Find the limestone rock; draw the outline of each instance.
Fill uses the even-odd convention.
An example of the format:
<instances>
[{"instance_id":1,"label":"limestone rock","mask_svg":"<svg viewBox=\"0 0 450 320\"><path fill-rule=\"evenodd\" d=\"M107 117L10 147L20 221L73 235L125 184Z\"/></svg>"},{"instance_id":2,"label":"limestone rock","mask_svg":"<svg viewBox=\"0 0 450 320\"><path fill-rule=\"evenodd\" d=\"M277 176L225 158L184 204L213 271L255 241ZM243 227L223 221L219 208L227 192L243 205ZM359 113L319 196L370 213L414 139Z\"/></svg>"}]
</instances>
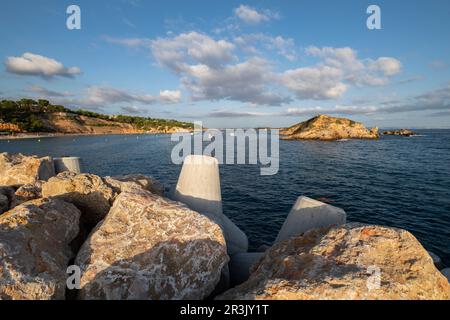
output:
<instances>
[{"instance_id":1,"label":"limestone rock","mask_svg":"<svg viewBox=\"0 0 450 320\"><path fill-rule=\"evenodd\" d=\"M127 184L123 184L130 181L135 183L144 189L159 195L163 195L164 191L164 187L163 184L156 180L151 177L141 174L129 174L127 175L122 175L110 177L105 177L105 181L111 185L115 188L117 188L119 193L123 189L127 189Z\"/></svg>"},{"instance_id":2,"label":"limestone rock","mask_svg":"<svg viewBox=\"0 0 450 320\"><path fill-rule=\"evenodd\" d=\"M117 197L112 208L103 222L96 227L80 250L75 263L81 267L82 274L79 298L88 299L203 299L212 292L219 281L222 269L228 261L225 240L220 227L208 218L178 203L142 190L124 191Z\"/></svg>"},{"instance_id":3,"label":"limestone rock","mask_svg":"<svg viewBox=\"0 0 450 320\"><path fill-rule=\"evenodd\" d=\"M352 223L337 227L316 229L273 246L253 268L253 272L248 281L226 292L219 299L297 299L301 300L312 299L450 299L450 286L447 280L435 267L431 257L413 235L404 230L393 228ZM379 271L380 278L376 277Z\"/></svg>"},{"instance_id":4,"label":"limestone rock","mask_svg":"<svg viewBox=\"0 0 450 320\"><path fill-rule=\"evenodd\" d=\"M13 208L21 204L30 200L41 198L42 196L41 192L42 186L43 181L38 180L34 183L23 185L16 190L12 197L11 202L11 208Z\"/></svg>"},{"instance_id":5,"label":"limestone rock","mask_svg":"<svg viewBox=\"0 0 450 320\"><path fill-rule=\"evenodd\" d=\"M66 171L59 174L42 185L42 197L57 197L73 204L83 212L82 220L91 225L95 225L105 217L109 210L116 194L111 187L107 185L101 177L91 174L78 174Z\"/></svg>"},{"instance_id":6,"label":"limestone rock","mask_svg":"<svg viewBox=\"0 0 450 320\"><path fill-rule=\"evenodd\" d=\"M288 140L297 140L301 139L314 140L327 140L350 139L376 139L379 137L378 128L367 129L363 124L344 118L337 118L324 115L320 115L318 116L285 129L281 130L280 134L284 135L283 139Z\"/></svg>"},{"instance_id":7,"label":"limestone rock","mask_svg":"<svg viewBox=\"0 0 450 320\"><path fill-rule=\"evenodd\" d=\"M0 299L43 299L64 299L66 282L66 270L69 260L74 256L68 244L78 235L78 225L80 214L79 210L71 204L55 199L38 199L20 205L0 216Z\"/></svg>"},{"instance_id":8,"label":"limestone rock","mask_svg":"<svg viewBox=\"0 0 450 320\"><path fill-rule=\"evenodd\" d=\"M405 129L401 129L399 130L389 131L385 131L384 130L383 135L391 135L404 136L408 137L417 134L411 130Z\"/></svg>"},{"instance_id":9,"label":"limestone rock","mask_svg":"<svg viewBox=\"0 0 450 320\"><path fill-rule=\"evenodd\" d=\"M36 156L26 156L19 154L0 153L0 185L19 185L33 183L37 180L47 180L55 174L54 169L53 162L51 157L45 157L39 158Z\"/></svg>"}]
</instances>

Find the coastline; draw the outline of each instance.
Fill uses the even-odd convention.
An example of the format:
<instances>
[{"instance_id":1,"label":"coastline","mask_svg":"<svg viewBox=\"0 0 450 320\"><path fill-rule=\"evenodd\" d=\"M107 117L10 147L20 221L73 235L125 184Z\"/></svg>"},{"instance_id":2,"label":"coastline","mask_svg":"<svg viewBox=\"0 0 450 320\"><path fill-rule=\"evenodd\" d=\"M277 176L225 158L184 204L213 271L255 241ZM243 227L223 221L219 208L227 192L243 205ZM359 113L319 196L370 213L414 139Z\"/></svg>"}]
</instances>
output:
<instances>
[{"instance_id":1,"label":"coastline","mask_svg":"<svg viewBox=\"0 0 450 320\"><path fill-rule=\"evenodd\" d=\"M170 134L173 132L166 132L160 131L162 132L122 132L116 133L112 132L106 133L41 133L29 134L23 133L15 135L8 135L0 136L0 140L13 140L32 139L45 138L64 137L87 136L95 136L118 135L147 135L166 134Z\"/></svg>"}]
</instances>

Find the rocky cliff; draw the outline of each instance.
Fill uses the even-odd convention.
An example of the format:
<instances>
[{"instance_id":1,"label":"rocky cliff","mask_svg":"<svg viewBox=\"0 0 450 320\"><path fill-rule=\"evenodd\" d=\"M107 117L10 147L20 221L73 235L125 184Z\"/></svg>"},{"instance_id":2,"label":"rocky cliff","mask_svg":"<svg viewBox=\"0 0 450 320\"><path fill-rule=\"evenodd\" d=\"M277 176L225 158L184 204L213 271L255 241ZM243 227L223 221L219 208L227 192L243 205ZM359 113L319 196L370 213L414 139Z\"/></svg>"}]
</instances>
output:
<instances>
[{"instance_id":1,"label":"rocky cliff","mask_svg":"<svg viewBox=\"0 0 450 320\"><path fill-rule=\"evenodd\" d=\"M324 115L320 115L306 121L281 130L279 134L284 135L283 139L288 140L328 140L351 139L376 139L379 137L378 128L367 129L362 123L357 122L344 118L337 118Z\"/></svg>"}]
</instances>

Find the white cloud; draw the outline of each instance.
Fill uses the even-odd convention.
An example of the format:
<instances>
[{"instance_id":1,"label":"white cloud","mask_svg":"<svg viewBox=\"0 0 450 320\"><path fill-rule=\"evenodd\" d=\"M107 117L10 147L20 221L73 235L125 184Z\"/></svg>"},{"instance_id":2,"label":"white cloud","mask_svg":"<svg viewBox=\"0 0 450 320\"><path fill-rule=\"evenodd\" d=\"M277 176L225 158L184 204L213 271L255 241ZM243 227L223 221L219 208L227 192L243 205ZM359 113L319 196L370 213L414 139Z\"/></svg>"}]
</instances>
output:
<instances>
[{"instance_id":1,"label":"white cloud","mask_svg":"<svg viewBox=\"0 0 450 320\"><path fill-rule=\"evenodd\" d=\"M233 44L225 40L215 40L208 36L197 32L190 32L188 33L184 33L172 38L160 38L153 41L151 45L152 51L155 58L160 64L166 66L175 71L179 71L185 61L190 59L209 66L216 66L235 59L232 53L235 47Z\"/></svg>"},{"instance_id":2,"label":"white cloud","mask_svg":"<svg viewBox=\"0 0 450 320\"><path fill-rule=\"evenodd\" d=\"M266 49L275 51L278 54L284 57L290 61L295 61L297 58L297 49L294 40L291 38L285 38L281 36L270 36L265 34L259 33L254 34L246 34L238 36L234 38L234 43L240 47L243 51L249 54L257 55L261 55L261 49Z\"/></svg>"},{"instance_id":3,"label":"white cloud","mask_svg":"<svg viewBox=\"0 0 450 320\"><path fill-rule=\"evenodd\" d=\"M258 58L252 58L244 62L219 68L215 68L200 64L196 65L188 66L184 70L187 76L183 77L182 81L186 88L191 91L193 100L215 100L226 99L262 105L279 105L290 101L290 99L271 91L269 84L275 80L269 64L266 60Z\"/></svg>"},{"instance_id":4,"label":"white cloud","mask_svg":"<svg viewBox=\"0 0 450 320\"><path fill-rule=\"evenodd\" d=\"M347 47L340 48L326 47L320 48L313 46L311 46L306 49L306 53L312 56L319 57L322 65L338 68L342 72L343 80L356 85L382 86L388 84L388 77L398 74L401 69L401 63L397 59L389 57L382 57L375 60L370 59L362 60L357 57L357 53L354 49Z\"/></svg>"},{"instance_id":5,"label":"white cloud","mask_svg":"<svg viewBox=\"0 0 450 320\"><path fill-rule=\"evenodd\" d=\"M89 105L104 106L108 104L125 103L140 103L148 105L149 104L159 103L166 104L176 103L181 101L181 92L177 90L161 90L159 96L131 92L126 90L109 87L92 86L87 89L87 94L84 103Z\"/></svg>"},{"instance_id":6,"label":"white cloud","mask_svg":"<svg viewBox=\"0 0 450 320\"><path fill-rule=\"evenodd\" d=\"M376 60L372 62L369 63L369 68L370 68L375 71L379 71L381 72L386 76L391 76L395 75L399 73L401 69L401 62L396 59L388 57L381 57Z\"/></svg>"},{"instance_id":7,"label":"white cloud","mask_svg":"<svg viewBox=\"0 0 450 320\"><path fill-rule=\"evenodd\" d=\"M300 68L286 71L281 77L282 83L289 89L295 93L298 99L314 99L318 100L323 99L335 99L340 97L347 90L347 86L342 81L342 71L338 68L326 66L320 66L316 67L312 67Z\"/></svg>"},{"instance_id":8,"label":"white cloud","mask_svg":"<svg viewBox=\"0 0 450 320\"><path fill-rule=\"evenodd\" d=\"M51 58L27 52L19 57L7 57L5 64L6 68L8 72L20 75L29 75L40 76L44 78L50 78L55 76L72 77L81 73L81 70L77 67L66 67L60 62Z\"/></svg>"},{"instance_id":9,"label":"white cloud","mask_svg":"<svg viewBox=\"0 0 450 320\"><path fill-rule=\"evenodd\" d=\"M262 22L266 22L275 19L279 19L279 14L275 12L268 10L259 11L252 7L245 5L241 5L233 11L235 16L246 23L251 24L258 24Z\"/></svg>"},{"instance_id":10,"label":"white cloud","mask_svg":"<svg viewBox=\"0 0 450 320\"><path fill-rule=\"evenodd\" d=\"M131 47L140 46L151 49L153 56L160 66L168 68L178 76L182 85L188 90L193 100L230 100L261 105L281 105L292 101L292 93L300 100L317 100L338 99L352 86L382 86L389 83L389 78L401 72L401 63L396 58L382 57L375 59L359 59L356 50L349 47L338 48L309 46L305 51L307 55L318 60L315 64L280 71L274 70L275 62L264 58L274 51L292 62L297 59L297 49L293 39L259 33L235 36L232 41L225 39L215 39L205 34L196 32L190 32L156 39L122 39L109 41Z\"/></svg>"},{"instance_id":11,"label":"white cloud","mask_svg":"<svg viewBox=\"0 0 450 320\"><path fill-rule=\"evenodd\" d=\"M181 101L181 91L177 90L164 90L160 91L160 101L167 103L177 103Z\"/></svg>"},{"instance_id":12,"label":"white cloud","mask_svg":"<svg viewBox=\"0 0 450 320\"><path fill-rule=\"evenodd\" d=\"M233 63L238 58L234 55L235 45L225 40L215 40L206 35L195 32L181 34L171 38L159 38L152 43L152 51L155 58L159 63L179 75L182 83L190 92L193 100L216 100L225 99L258 104L271 104L278 105L290 100L271 91L268 84L273 80L273 74L269 62L261 58L252 58L243 62Z\"/></svg>"}]
</instances>

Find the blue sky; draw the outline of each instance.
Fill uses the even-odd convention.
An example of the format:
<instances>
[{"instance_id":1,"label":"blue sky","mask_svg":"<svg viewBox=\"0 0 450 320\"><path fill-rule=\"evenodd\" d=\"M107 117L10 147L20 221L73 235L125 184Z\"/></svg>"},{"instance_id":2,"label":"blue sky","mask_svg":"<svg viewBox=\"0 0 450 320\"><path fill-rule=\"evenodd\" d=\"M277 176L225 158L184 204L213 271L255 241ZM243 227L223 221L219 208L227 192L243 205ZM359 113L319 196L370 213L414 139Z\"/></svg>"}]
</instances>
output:
<instances>
[{"instance_id":1,"label":"blue sky","mask_svg":"<svg viewBox=\"0 0 450 320\"><path fill-rule=\"evenodd\" d=\"M0 60L0 97L11 99L24 97L43 98L71 107L89 109L108 114L130 114L186 120L202 120L207 127L287 126L321 113L352 118L370 126L391 127L450 127L450 1L445 1L298 1L176 1L112 0L81 1L3 0L0 15ZM81 30L68 30L66 26L66 8L73 3L81 8ZM367 8L372 3L381 8L381 30L369 30L366 26Z\"/></svg>"}]
</instances>

